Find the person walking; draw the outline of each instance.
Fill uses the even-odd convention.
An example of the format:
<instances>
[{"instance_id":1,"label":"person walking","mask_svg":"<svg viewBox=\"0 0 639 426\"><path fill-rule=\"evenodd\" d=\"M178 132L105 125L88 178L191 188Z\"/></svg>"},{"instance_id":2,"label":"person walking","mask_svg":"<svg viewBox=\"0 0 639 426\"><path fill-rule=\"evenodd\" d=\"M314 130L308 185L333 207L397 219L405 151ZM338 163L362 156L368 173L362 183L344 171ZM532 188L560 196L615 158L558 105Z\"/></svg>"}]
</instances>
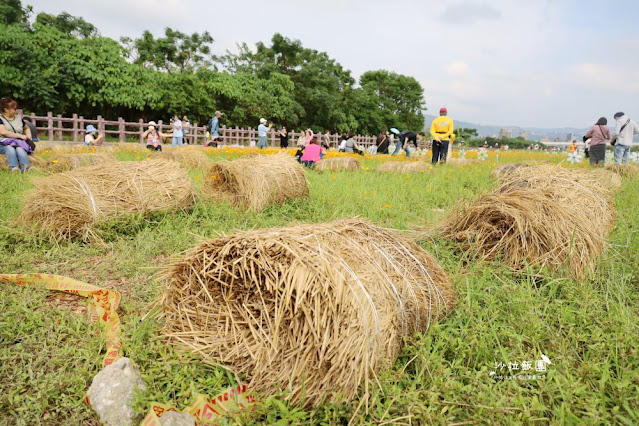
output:
<instances>
[{"instance_id":1,"label":"person walking","mask_svg":"<svg viewBox=\"0 0 639 426\"><path fill-rule=\"evenodd\" d=\"M590 139L588 150L589 150L589 160L591 166L605 166L606 141L610 139L610 130L607 124L607 119L604 117L600 117L596 124L592 126L584 136L586 140Z\"/></svg>"},{"instance_id":2,"label":"person walking","mask_svg":"<svg viewBox=\"0 0 639 426\"><path fill-rule=\"evenodd\" d=\"M447 116L447 109L443 106L440 110L440 116L438 117L432 122L430 132L432 139L432 163L436 164L441 161L442 163L446 162L450 142L451 144L451 137L454 133L454 124L452 119Z\"/></svg>"},{"instance_id":3,"label":"person walking","mask_svg":"<svg viewBox=\"0 0 639 426\"><path fill-rule=\"evenodd\" d=\"M417 133L410 131L405 130L399 134L397 144L395 150L392 155L393 156L397 155L404 148L406 155L406 157L410 157L410 153L408 149L409 142L411 142L415 145L416 149L417 147L418 138L420 141L425 136L424 132Z\"/></svg>"},{"instance_id":4,"label":"person walking","mask_svg":"<svg viewBox=\"0 0 639 426\"><path fill-rule=\"evenodd\" d=\"M627 117L623 112L617 112L614 116L616 123L615 132L611 143L614 147L614 158L616 164L628 163L630 150L633 143L633 138L635 134L639 134L639 128L636 122Z\"/></svg>"},{"instance_id":5,"label":"person walking","mask_svg":"<svg viewBox=\"0 0 639 426\"><path fill-rule=\"evenodd\" d=\"M260 119L260 124L258 127L258 142L257 147L262 150L268 146L268 132L272 129L272 124L266 127L267 120L263 118Z\"/></svg>"},{"instance_id":6,"label":"person walking","mask_svg":"<svg viewBox=\"0 0 639 426\"><path fill-rule=\"evenodd\" d=\"M220 127L219 123L222 113L219 111L215 111L214 117L211 118L210 138L218 144L221 140L220 131Z\"/></svg>"},{"instance_id":7,"label":"person walking","mask_svg":"<svg viewBox=\"0 0 639 426\"><path fill-rule=\"evenodd\" d=\"M179 118L177 114L175 114L171 122L171 126L173 130L172 147L183 146L183 135L184 137L183 128L183 123Z\"/></svg>"}]
</instances>

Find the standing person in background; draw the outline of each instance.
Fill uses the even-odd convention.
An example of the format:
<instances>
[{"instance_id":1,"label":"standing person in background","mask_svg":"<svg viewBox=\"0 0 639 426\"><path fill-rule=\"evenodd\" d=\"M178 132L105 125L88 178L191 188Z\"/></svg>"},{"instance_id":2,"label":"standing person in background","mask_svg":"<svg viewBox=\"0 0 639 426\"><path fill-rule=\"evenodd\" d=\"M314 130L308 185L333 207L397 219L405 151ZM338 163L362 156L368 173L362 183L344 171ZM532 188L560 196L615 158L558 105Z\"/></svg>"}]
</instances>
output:
<instances>
[{"instance_id":1,"label":"standing person in background","mask_svg":"<svg viewBox=\"0 0 639 426\"><path fill-rule=\"evenodd\" d=\"M377 138L376 144L377 146L377 153L380 154L388 154L389 152L389 139L386 130L382 130L380 134Z\"/></svg>"},{"instance_id":2,"label":"standing person in background","mask_svg":"<svg viewBox=\"0 0 639 426\"><path fill-rule=\"evenodd\" d=\"M0 154L6 155L9 167L12 172L20 172L24 173L29 171L31 167L28 155L33 153L31 134L29 127L25 125L21 116L17 114L18 103L8 96L0 99Z\"/></svg>"},{"instance_id":3,"label":"standing person in background","mask_svg":"<svg viewBox=\"0 0 639 426\"><path fill-rule=\"evenodd\" d=\"M280 138L280 146L283 150L284 149L288 148L289 142L289 138L286 126L282 126L282 127L278 129L278 134Z\"/></svg>"},{"instance_id":4,"label":"standing person in background","mask_svg":"<svg viewBox=\"0 0 639 426\"><path fill-rule=\"evenodd\" d=\"M215 111L214 117L211 118L211 120L210 125L211 123L210 130L209 129L211 140L216 142L217 143L221 142L220 128L219 121L221 117L222 113L219 111Z\"/></svg>"},{"instance_id":5,"label":"standing person in background","mask_svg":"<svg viewBox=\"0 0 639 426\"><path fill-rule=\"evenodd\" d=\"M190 144L189 134L190 132L191 124L189 121L187 116L186 115L182 117L183 129L183 135L184 141L186 144Z\"/></svg>"},{"instance_id":6,"label":"standing person in background","mask_svg":"<svg viewBox=\"0 0 639 426\"><path fill-rule=\"evenodd\" d=\"M324 150L329 150L330 148L330 132L327 128L321 138L321 145Z\"/></svg>"},{"instance_id":7,"label":"standing person in background","mask_svg":"<svg viewBox=\"0 0 639 426\"><path fill-rule=\"evenodd\" d=\"M260 124L258 127L258 142L257 147L262 150L268 146L268 132L272 129L272 124L266 127L267 120L263 118L260 119Z\"/></svg>"},{"instance_id":8,"label":"standing person in background","mask_svg":"<svg viewBox=\"0 0 639 426\"><path fill-rule=\"evenodd\" d=\"M176 113L171 121L171 126L173 130L172 147L179 146L183 146L183 124Z\"/></svg>"},{"instance_id":9,"label":"standing person in background","mask_svg":"<svg viewBox=\"0 0 639 426\"><path fill-rule=\"evenodd\" d=\"M454 131L454 124L452 119L447 116L447 109L443 107L440 110L440 116L438 117L432 122L430 132L432 139L432 163L436 164L441 161L441 162L445 163L449 149L449 144L452 143L451 137Z\"/></svg>"},{"instance_id":10,"label":"standing person in background","mask_svg":"<svg viewBox=\"0 0 639 426\"><path fill-rule=\"evenodd\" d=\"M591 166L605 166L606 141L610 138L610 130L607 125L607 120L605 117L601 117L597 122L597 123L590 128L584 137L584 141L590 139L589 146L589 157ZM577 145L573 142L570 148ZM569 149L569 152L575 152Z\"/></svg>"},{"instance_id":11,"label":"standing person in background","mask_svg":"<svg viewBox=\"0 0 639 426\"><path fill-rule=\"evenodd\" d=\"M616 123L615 133L611 142L614 146L614 156L616 164L628 163L630 150L633 143L633 138L635 134L639 134L639 128L635 122L629 118L622 112L617 112L614 116Z\"/></svg>"},{"instance_id":12,"label":"standing person in background","mask_svg":"<svg viewBox=\"0 0 639 426\"><path fill-rule=\"evenodd\" d=\"M410 153L408 147L410 141L417 147L418 137L420 141L425 135L424 131L418 134L414 132L405 130L399 134L398 138L398 142L395 150L392 155L394 156L398 154L404 148L406 155L406 157L410 157Z\"/></svg>"},{"instance_id":13,"label":"standing person in background","mask_svg":"<svg viewBox=\"0 0 639 426\"><path fill-rule=\"evenodd\" d=\"M573 140L568 148L568 153L572 153L576 151L577 151L577 147L576 142L577 141Z\"/></svg>"}]
</instances>

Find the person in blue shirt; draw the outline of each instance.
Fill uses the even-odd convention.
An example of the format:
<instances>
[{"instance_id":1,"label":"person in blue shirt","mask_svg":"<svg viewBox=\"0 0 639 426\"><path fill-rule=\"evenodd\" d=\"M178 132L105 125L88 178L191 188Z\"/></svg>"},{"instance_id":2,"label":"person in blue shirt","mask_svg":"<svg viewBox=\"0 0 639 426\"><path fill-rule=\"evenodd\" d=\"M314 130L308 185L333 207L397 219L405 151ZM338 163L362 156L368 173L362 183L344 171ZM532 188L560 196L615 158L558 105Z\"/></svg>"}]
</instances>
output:
<instances>
[{"instance_id":1,"label":"person in blue shirt","mask_svg":"<svg viewBox=\"0 0 639 426\"><path fill-rule=\"evenodd\" d=\"M220 111L216 111L213 118L211 120L211 128L210 133L212 141L213 140L219 141L220 135L220 130L219 121L222 115Z\"/></svg>"},{"instance_id":2,"label":"person in blue shirt","mask_svg":"<svg viewBox=\"0 0 639 426\"><path fill-rule=\"evenodd\" d=\"M172 129L173 127L173 132L172 147L179 146L183 146L183 124L176 113L171 122Z\"/></svg>"},{"instance_id":3,"label":"person in blue shirt","mask_svg":"<svg viewBox=\"0 0 639 426\"><path fill-rule=\"evenodd\" d=\"M268 133L272 127L271 123L268 127L266 126L267 120L263 118L260 119L260 124L258 127L258 143L257 145L259 149L265 149L268 145Z\"/></svg>"}]
</instances>

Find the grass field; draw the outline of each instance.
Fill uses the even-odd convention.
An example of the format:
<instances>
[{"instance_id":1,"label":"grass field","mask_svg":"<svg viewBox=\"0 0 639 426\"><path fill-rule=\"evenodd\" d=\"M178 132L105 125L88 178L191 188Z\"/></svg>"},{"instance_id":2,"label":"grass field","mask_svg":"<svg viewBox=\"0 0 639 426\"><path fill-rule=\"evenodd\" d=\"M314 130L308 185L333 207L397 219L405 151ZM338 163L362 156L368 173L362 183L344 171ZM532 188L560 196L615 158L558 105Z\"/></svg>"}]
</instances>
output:
<instances>
[{"instance_id":1,"label":"grass field","mask_svg":"<svg viewBox=\"0 0 639 426\"><path fill-rule=\"evenodd\" d=\"M379 385L366 400L322 406L313 410L301 410L273 397L261 399L253 417L234 419L243 423L314 424L378 423L383 424L639 424L639 178L625 179L623 188L615 197L620 219L609 239L609 250L599 259L595 273L580 283L561 275L530 269L526 275L514 276L498 264L487 264L470 258L453 245L435 236L419 243L439 260L454 284L460 300L450 315L408 342L391 369L378 376ZM497 163L527 160L560 162L566 156L525 152L491 153L488 160L463 166L438 166L427 172L411 174L379 173L375 169L385 158L364 158L360 171L336 173L307 171L311 194L309 199L290 202L256 213L199 200L191 211L128 218L107 223L98 230L104 245L76 241L54 244L14 225L25 192L31 189L33 176L0 172L0 273L54 273L120 291L124 352L141 368L148 390L137 398L135 408L141 421L151 401L166 402L183 407L190 403L193 392L215 395L236 383L234 374L199 363L197 357L168 346L158 339L162 321L146 314L164 286L155 276L158 268L170 261L170 257L197 244L201 236L210 237L241 230L329 220L358 216L383 226L402 230L433 226L461 200L473 199L496 183L488 176ZM100 370L105 346L98 327L90 323L83 303L62 301L45 290L0 285L0 424L98 424L96 416L82 400L94 375ZM244 153L240 150L208 151L211 158L235 158ZM116 154L123 161L143 158L147 154L124 150ZM534 371L542 353L552 361L544 373ZM197 187L205 177L201 169L189 172ZM524 378L522 369L530 361L533 367Z\"/></svg>"}]
</instances>

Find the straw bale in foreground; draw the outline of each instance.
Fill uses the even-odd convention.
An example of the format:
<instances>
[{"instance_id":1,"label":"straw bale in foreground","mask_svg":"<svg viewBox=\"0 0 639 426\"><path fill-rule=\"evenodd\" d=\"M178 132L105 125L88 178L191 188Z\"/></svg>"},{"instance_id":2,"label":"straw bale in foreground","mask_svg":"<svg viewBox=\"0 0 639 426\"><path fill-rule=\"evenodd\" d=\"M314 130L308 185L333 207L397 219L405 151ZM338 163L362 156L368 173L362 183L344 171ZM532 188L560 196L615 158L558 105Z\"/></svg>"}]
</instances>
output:
<instances>
[{"instance_id":1,"label":"straw bale in foreground","mask_svg":"<svg viewBox=\"0 0 639 426\"><path fill-rule=\"evenodd\" d=\"M358 160L354 158L348 157L335 157L331 158L325 158L319 161L315 166L315 171L332 171L336 172L341 171L355 171L360 169L360 164Z\"/></svg>"},{"instance_id":2,"label":"straw bale in foreground","mask_svg":"<svg viewBox=\"0 0 639 426\"><path fill-rule=\"evenodd\" d=\"M256 211L260 211L273 204L281 203L291 199L302 198L309 196L309 188L303 168L293 157L286 154L278 154L274 155L257 155L245 157L232 161L223 161L214 163L209 169L203 187L203 194L210 199L228 201L233 205L245 207Z\"/></svg>"},{"instance_id":3,"label":"straw bale in foreground","mask_svg":"<svg viewBox=\"0 0 639 426\"><path fill-rule=\"evenodd\" d=\"M55 239L79 236L86 240L90 237L94 237L94 226L106 220L133 213L144 214L151 212L186 208L192 204L194 200L191 184L187 172L180 167L178 163L166 160L152 160L139 162L112 162L77 169L38 179L35 183L35 188L26 196L21 217L23 222L37 225L46 234Z\"/></svg>"},{"instance_id":4,"label":"straw bale in foreground","mask_svg":"<svg viewBox=\"0 0 639 426\"><path fill-rule=\"evenodd\" d=\"M463 247L476 252L490 260L500 259L507 265L515 269L523 269L527 265L556 269L567 267L577 279L581 279L594 266L604 249L606 237L614 226L616 211L607 190L595 176L585 171L570 169L554 166L545 166L514 169L493 194L483 196L471 203L458 209L443 222L439 229L443 237L462 243Z\"/></svg>"},{"instance_id":5,"label":"straw bale in foreground","mask_svg":"<svg viewBox=\"0 0 639 426\"><path fill-rule=\"evenodd\" d=\"M505 163L495 167L491 173L492 178L499 178L504 176L508 176L512 172L519 169L519 168L523 168L530 167L530 165L518 163Z\"/></svg>"},{"instance_id":6,"label":"straw bale in foreground","mask_svg":"<svg viewBox=\"0 0 639 426\"><path fill-rule=\"evenodd\" d=\"M151 158L164 158L176 161L184 167L188 169L203 169L210 165L207 155L201 150L195 149L190 149L181 147L177 148L153 153Z\"/></svg>"},{"instance_id":7,"label":"straw bale in foreground","mask_svg":"<svg viewBox=\"0 0 639 426\"><path fill-rule=\"evenodd\" d=\"M426 330L431 322L447 313L456 301L444 271L430 255L410 240L361 220L354 219L245 232L208 241L188 252L180 261L165 269L167 284L162 301L166 319L163 335L169 342L191 348L212 365L224 365L237 373L246 374L250 387L259 393L272 394L284 389L290 392L285 396L294 403L310 406L329 400L352 399L362 383L367 397L375 373L392 364L405 338Z\"/></svg>"},{"instance_id":8,"label":"straw bale in foreground","mask_svg":"<svg viewBox=\"0 0 639 426\"><path fill-rule=\"evenodd\" d=\"M383 172L397 172L401 173L414 172L421 172L429 170L432 164L424 161L388 161L381 164L377 169L378 171Z\"/></svg>"}]
</instances>

